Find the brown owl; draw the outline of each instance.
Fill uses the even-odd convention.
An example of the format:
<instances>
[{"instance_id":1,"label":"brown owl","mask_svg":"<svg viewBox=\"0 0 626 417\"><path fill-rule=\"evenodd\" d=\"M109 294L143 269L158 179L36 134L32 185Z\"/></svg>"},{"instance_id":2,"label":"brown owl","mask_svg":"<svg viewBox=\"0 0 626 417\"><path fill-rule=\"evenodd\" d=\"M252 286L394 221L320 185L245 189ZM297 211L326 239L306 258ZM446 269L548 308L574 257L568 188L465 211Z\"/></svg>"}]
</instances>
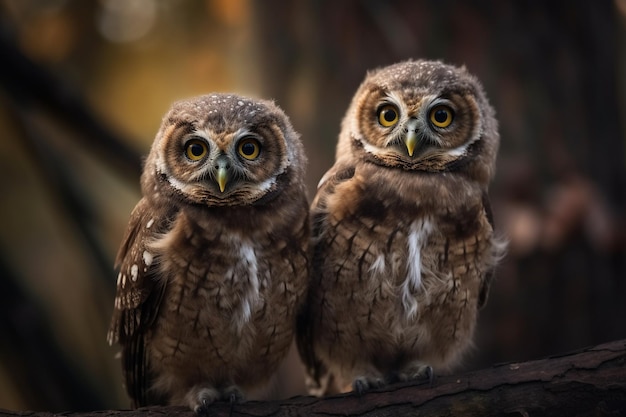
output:
<instances>
[{"instance_id":1,"label":"brown owl","mask_svg":"<svg viewBox=\"0 0 626 417\"><path fill-rule=\"evenodd\" d=\"M295 314L303 300L308 271L309 210L303 181L305 161L303 146L285 114L273 102L253 100L235 95L213 94L175 103L165 116L146 161L141 180L143 197L133 211L117 260L119 267L115 305L108 341L122 345L122 363L128 392L134 407L155 404L187 405L200 413L218 398L236 401L260 395L287 353L295 331Z\"/></svg>"},{"instance_id":2,"label":"brown owl","mask_svg":"<svg viewBox=\"0 0 626 417\"><path fill-rule=\"evenodd\" d=\"M488 184L493 177L499 140L496 118L479 82L464 69L430 61L408 61L370 72L357 91L343 121L334 165L323 177L312 205L312 238L311 285L306 306L299 318L298 345L307 369L310 392L319 395L345 390L347 386L359 392L391 381L416 379L453 366L470 346L479 308L486 302L493 270L505 245L495 236L487 194Z\"/></svg>"}]
</instances>

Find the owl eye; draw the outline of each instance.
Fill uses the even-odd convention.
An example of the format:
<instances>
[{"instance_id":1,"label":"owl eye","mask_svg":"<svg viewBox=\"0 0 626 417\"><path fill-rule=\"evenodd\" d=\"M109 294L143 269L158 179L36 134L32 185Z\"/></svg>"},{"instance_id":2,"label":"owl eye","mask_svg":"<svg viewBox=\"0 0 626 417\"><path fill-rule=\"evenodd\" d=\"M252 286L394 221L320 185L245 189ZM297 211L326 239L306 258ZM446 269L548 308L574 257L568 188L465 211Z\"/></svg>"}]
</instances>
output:
<instances>
[{"instance_id":1,"label":"owl eye","mask_svg":"<svg viewBox=\"0 0 626 417\"><path fill-rule=\"evenodd\" d=\"M444 105L439 105L431 109L429 117L431 123L436 127L441 128L445 128L449 126L452 122L454 118L454 114L453 110L449 107Z\"/></svg>"},{"instance_id":2,"label":"owl eye","mask_svg":"<svg viewBox=\"0 0 626 417\"><path fill-rule=\"evenodd\" d=\"M206 142L201 139L195 138L191 139L185 143L185 153L188 159L192 161L197 161L203 158L208 152L208 146Z\"/></svg>"},{"instance_id":3,"label":"owl eye","mask_svg":"<svg viewBox=\"0 0 626 417\"><path fill-rule=\"evenodd\" d=\"M381 125L385 127L390 127L394 125L398 122L399 118L399 112L396 106L390 104L386 104L379 108L377 112L378 116L378 120Z\"/></svg>"},{"instance_id":4,"label":"owl eye","mask_svg":"<svg viewBox=\"0 0 626 417\"><path fill-rule=\"evenodd\" d=\"M239 155L248 160L253 160L257 158L260 152L261 146L258 140L254 138L250 137L251 138L245 138L240 141L238 145L238 151Z\"/></svg>"}]
</instances>

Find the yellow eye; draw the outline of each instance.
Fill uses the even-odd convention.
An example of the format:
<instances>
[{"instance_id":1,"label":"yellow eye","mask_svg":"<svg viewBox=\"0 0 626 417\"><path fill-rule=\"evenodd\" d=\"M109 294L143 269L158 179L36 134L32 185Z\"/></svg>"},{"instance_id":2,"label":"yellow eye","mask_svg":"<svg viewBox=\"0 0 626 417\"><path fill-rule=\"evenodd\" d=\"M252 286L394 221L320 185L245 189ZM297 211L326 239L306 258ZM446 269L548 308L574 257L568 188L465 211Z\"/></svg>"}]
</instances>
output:
<instances>
[{"instance_id":1,"label":"yellow eye","mask_svg":"<svg viewBox=\"0 0 626 417\"><path fill-rule=\"evenodd\" d=\"M257 158L260 152L261 146L258 140L254 138L250 137L251 138L245 138L240 141L238 145L238 153L244 158L248 160L253 160Z\"/></svg>"},{"instance_id":2,"label":"yellow eye","mask_svg":"<svg viewBox=\"0 0 626 417\"><path fill-rule=\"evenodd\" d=\"M430 121L435 127L442 128L446 128L452 123L454 116L453 110L449 107L444 105L438 105L431 109L429 117Z\"/></svg>"},{"instance_id":3,"label":"yellow eye","mask_svg":"<svg viewBox=\"0 0 626 417\"><path fill-rule=\"evenodd\" d=\"M202 139L194 138L186 142L185 147L185 153L188 159L192 161L197 161L203 158L208 152L208 146L206 142Z\"/></svg>"},{"instance_id":4,"label":"yellow eye","mask_svg":"<svg viewBox=\"0 0 626 417\"><path fill-rule=\"evenodd\" d=\"M388 104L379 108L377 113L378 115L378 120L381 125L385 127L390 127L394 125L398 122L399 118L399 112L396 106Z\"/></svg>"}]
</instances>

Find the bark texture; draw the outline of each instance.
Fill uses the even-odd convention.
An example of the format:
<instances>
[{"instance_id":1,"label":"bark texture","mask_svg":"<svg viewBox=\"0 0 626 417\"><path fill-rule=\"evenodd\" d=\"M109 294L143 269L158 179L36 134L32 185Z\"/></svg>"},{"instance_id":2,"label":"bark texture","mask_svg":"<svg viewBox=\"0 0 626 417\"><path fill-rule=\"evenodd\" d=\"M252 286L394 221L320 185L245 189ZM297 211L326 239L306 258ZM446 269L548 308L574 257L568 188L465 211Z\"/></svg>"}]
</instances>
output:
<instances>
[{"instance_id":1,"label":"bark texture","mask_svg":"<svg viewBox=\"0 0 626 417\"><path fill-rule=\"evenodd\" d=\"M216 403L209 414L213 416L367 416L374 417L406 415L451 416L613 416L626 415L626 339L536 361L502 364L465 374L437 377L431 387L426 383L395 384L367 393L360 397L348 394L320 399L312 397L297 397L282 401L264 402L250 402L233 406L222 403ZM136 417L161 416L195 416L189 409L179 407L149 407L135 410L111 410L82 413L18 412L0 410L0 416L25 416L48 417L61 415L76 417L105 416Z\"/></svg>"}]
</instances>

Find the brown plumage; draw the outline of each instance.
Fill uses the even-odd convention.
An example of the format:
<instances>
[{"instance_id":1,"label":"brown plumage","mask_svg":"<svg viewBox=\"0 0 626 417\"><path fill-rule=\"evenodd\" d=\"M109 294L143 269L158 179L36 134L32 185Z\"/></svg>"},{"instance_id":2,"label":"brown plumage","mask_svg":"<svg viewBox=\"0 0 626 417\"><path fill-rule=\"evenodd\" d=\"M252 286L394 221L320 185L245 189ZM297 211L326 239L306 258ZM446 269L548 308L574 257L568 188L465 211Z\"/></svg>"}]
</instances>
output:
<instances>
[{"instance_id":1,"label":"brown plumage","mask_svg":"<svg viewBox=\"0 0 626 417\"><path fill-rule=\"evenodd\" d=\"M238 400L261 395L288 350L293 337L296 312L303 300L308 270L307 252L309 235L308 207L303 180L305 163L303 146L285 114L273 102L252 100L234 95L213 94L175 103L165 117L146 161L141 181L143 197L134 209L117 260L119 271L114 311L108 341L122 345L122 363L128 392L134 407L155 404L186 405L201 412L216 399Z\"/></svg>"},{"instance_id":2,"label":"brown plumage","mask_svg":"<svg viewBox=\"0 0 626 417\"><path fill-rule=\"evenodd\" d=\"M464 69L429 61L408 61L370 72L357 91L343 121L334 165L323 177L312 205L313 239L311 282L305 310L299 317L299 348L307 369L311 394L321 395L351 388L361 391L390 381L420 378L429 372L450 369L470 346L479 308L485 304L494 267L505 245L495 237L487 195L488 183L493 177L499 140L496 119L479 82Z\"/></svg>"}]
</instances>

